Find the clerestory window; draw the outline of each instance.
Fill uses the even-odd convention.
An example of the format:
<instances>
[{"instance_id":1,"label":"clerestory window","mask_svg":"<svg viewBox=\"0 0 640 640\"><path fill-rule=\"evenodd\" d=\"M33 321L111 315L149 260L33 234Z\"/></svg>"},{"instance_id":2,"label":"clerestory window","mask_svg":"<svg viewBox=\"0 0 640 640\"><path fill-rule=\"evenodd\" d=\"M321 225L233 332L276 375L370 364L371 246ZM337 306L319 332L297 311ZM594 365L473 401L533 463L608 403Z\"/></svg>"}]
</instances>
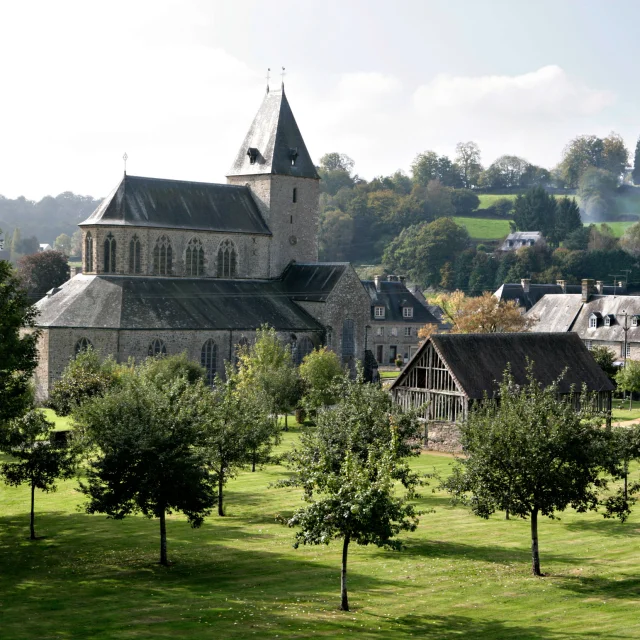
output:
<instances>
[{"instance_id":1,"label":"clerestory window","mask_svg":"<svg viewBox=\"0 0 640 640\"><path fill-rule=\"evenodd\" d=\"M200 276L204 274L204 250L202 242L197 238L193 238L188 243L185 256L185 271L187 276Z\"/></svg>"},{"instance_id":2,"label":"clerestory window","mask_svg":"<svg viewBox=\"0 0 640 640\"><path fill-rule=\"evenodd\" d=\"M156 241L153 258L153 271L155 275L162 275L164 276L172 274L172 248L170 240L165 234Z\"/></svg>"},{"instance_id":3,"label":"clerestory window","mask_svg":"<svg viewBox=\"0 0 640 640\"><path fill-rule=\"evenodd\" d=\"M218 250L217 261L217 277L222 278L233 278L237 277L237 252L234 243L230 240L227 239L222 242Z\"/></svg>"}]
</instances>

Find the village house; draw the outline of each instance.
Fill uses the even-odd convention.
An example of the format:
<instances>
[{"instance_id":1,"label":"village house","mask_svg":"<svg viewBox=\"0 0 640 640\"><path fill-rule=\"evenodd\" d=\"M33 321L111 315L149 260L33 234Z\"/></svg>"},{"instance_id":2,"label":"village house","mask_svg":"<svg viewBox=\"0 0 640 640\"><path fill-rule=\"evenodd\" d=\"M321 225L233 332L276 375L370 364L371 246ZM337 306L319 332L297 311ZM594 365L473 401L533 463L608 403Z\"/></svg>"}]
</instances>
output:
<instances>
[{"instance_id":1,"label":"village house","mask_svg":"<svg viewBox=\"0 0 640 640\"><path fill-rule=\"evenodd\" d=\"M224 361L233 361L238 346L254 340L256 330L266 324L275 328L282 341L290 345L297 363L315 347L326 345L337 353L346 366L364 360L370 313L370 298L350 263L318 263L319 175L311 159L283 89L268 91L228 173L226 185L124 175L117 187L82 224L83 271L39 301L37 325L41 330L36 386L37 397L44 398L71 358L90 346L103 356L112 355L118 360L184 352L204 367L210 383L216 374L224 375Z\"/></svg>"},{"instance_id":2,"label":"village house","mask_svg":"<svg viewBox=\"0 0 640 640\"><path fill-rule=\"evenodd\" d=\"M525 314L534 321L530 332L574 332L581 338L589 350L597 346L603 346L612 350L620 365L625 358L640 359L640 296L632 295L607 295L593 280L585 279L582 283L580 293L570 293L558 295L546 295Z\"/></svg>"},{"instance_id":3,"label":"village house","mask_svg":"<svg viewBox=\"0 0 640 640\"><path fill-rule=\"evenodd\" d=\"M566 280L557 280L555 284L548 283L538 284L532 284L530 279L523 279L518 283L504 283L493 294L499 301L515 301L517 305L527 311L531 309L544 295L571 294L581 294L583 287L579 284L567 284ZM627 284L619 281L614 285L605 285L603 281L595 281L595 292L600 295L627 295Z\"/></svg>"},{"instance_id":4,"label":"village house","mask_svg":"<svg viewBox=\"0 0 640 640\"><path fill-rule=\"evenodd\" d=\"M532 361L534 377L545 387L561 377L560 392L564 395L579 393L584 383L589 391L597 394L598 408L609 414L611 410L611 396L614 386L591 356L578 336L572 333L504 333L500 334L435 334L424 343L391 386L392 399L404 410L419 409L421 417L425 422L425 440L428 448L448 451L459 450L459 431L457 425L465 419L474 403L495 397L497 386L508 365L517 384L526 384L527 362Z\"/></svg>"},{"instance_id":5,"label":"village house","mask_svg":"<svg viewBox=\"0 0 640 640\"><path fill-rule=\"evenodd\" d=\"M546 244L542 233L538 231L517 231L509 234L504 241L500 248L501 251L514 251L523 247L532 247L538 245L542 245Z\"/></svg>"},{"instance_id":6,"label":"village house","mask_svg":"<svg viewBox=\"0 0 640 640\"><path fill-rule=\"evenodd\" d=\"M398 356L405 364L412 357L419 347L420 341L418 334L419 329L427 324L434 325L438 331L442 323L429 310L407 287L402 276L391 275L386 278L376 275L372 281L362 281L371 299L370 334L369 345L379 365L394 365Z\"/></svg>"}]
</instances>

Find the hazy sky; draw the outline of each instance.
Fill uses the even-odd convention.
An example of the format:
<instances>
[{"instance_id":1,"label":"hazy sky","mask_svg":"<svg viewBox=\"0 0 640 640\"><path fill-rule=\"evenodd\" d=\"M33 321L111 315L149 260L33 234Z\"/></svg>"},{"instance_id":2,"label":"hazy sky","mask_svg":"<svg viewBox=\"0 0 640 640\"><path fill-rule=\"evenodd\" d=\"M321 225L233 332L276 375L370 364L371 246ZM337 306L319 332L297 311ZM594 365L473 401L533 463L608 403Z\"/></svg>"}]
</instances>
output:
<instances>
[{"instance_id":1,"label":"hazy sky","mask_svg":"<svg viewBox=\"0 0 640 640\"><path fill-rule=\"evenodd\" d=\"M408 168L417 153L429 149L453 155L456 142L473 139L480 145L485 165L503 153L517 154L546 167L556 165L566 141L577 134L619 132L632 150L640 130L638 77L640 2L596 0L450 0L230 1L166 0L0 1L0 194L36 199L68 190L97 197L106 195L121 178L125 150L130 174L207 181L222 181L263 97L267 66L272 68L272 85L280 83L279 67L286 66L285 89L313 159L329 151L345 152L355 160L357 173L367 178Z\"/></svg>"}]
</instances>

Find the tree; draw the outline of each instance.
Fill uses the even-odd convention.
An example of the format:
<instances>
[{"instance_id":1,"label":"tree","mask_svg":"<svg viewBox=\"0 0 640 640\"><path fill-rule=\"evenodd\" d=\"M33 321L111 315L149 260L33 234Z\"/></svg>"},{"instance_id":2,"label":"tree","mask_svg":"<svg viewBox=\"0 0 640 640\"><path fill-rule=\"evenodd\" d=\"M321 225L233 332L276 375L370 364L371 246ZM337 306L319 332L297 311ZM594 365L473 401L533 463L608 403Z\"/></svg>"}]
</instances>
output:
<instances>
[{"instance_id":1,"label":"tree","mask_svg":"<svg viewBox=\"0 0 640 640\"><path fill-rule=\"evenodd\" d=\"M626 229L622 237L619 242L622 249L635 258L640 257L640 223L635 223Z\"/></svg>"},{"instance_id":2,"label":"tree","mask_svg":"<svg viewBox=\"0 0 640 640\"><path fill-rule=\"evenodd\" d=\"M527 161L517 156L507 155L503 155L491 164L486 170L482 172L479 178L479 186L497 189L511 188L523 186L522 180L529 166Z\"/></svg>"},{"instance_id":3,"label":"tree","mask_svg":"<svg viewBox=\"0 0 640 640\"><path fill-rule=\"evenodd\" d=\"M66 234L60 234L56 239L54 243L54 249L62 253L66 256L69 256L71 253L72 241L71 237Z\"/></svg>"},{"instance_id":4,"label":"tree","mask_svg":"<svg viewBox=\"0 0 640 640\"><path fill-rule=\"evenodd\" d=\"M10 250L10 262L16 263L20 258L22 254L21 251L21 233L20 228L16 227L13 232L11 241Z\"/></svg>"},{"instance_id":5,"label":"tree","mask_svg":"<svg viewBox=\"0 0 640 640\"><path fill-rule=\"evenodd\" d=\"M558 242L565 240L571 233L578 229L582 229L583 226L578 205L574 198L563 197L557 200L555 227L554 236Z\"/></svg>"},{"instance_id":6,"label":"tree","mask_svg":"<svg viewBox=\"0 0 640 640\"><path fill-rule=\"evenodd\" d=\"M617 179L612 173L602 169L592 167L588 167L581 173L578 186L578 196L581 202L587 220L596 221L605 219L613 212L615 205L615 192L617 188Z\"/></svg>"},{"instance_id":7,"label":"tree","mask_svg":"<svg viewBox=\"0 0 640 640\"><path fill-rule=\"evenodd\" d=\"M290 346L283 345L279 339L275 330L267 325L263 325L256 333L256 341L251 345L247 345L240 348L238 356L238 366L239 386L249 392L256 392L261 394L264 403L277 424L279 414L285 414L285 429L288 425L288 414L296 405L300 397L301 387L298 373L292 362Z\"/></svg>"},{"instance_id":8,"label":"tree","mask_svg":"<svg viewBox=\"0 0 640 640\"><path fill-rule=\"evenodd\" d=\"M608 377L613 380L618 370L614 363L616 358L614 352L605 346L596 346L591 350L591 354L596 362Z\"/></svg>"},{"instance_id":9,"label":"tree","mask_svg":"<svg viewBox=\"0 0 640 640\"><path fill-rule=\"evenodd\" d=\"M618 517L621 522L625 522L631 513L631 508L636 502L636 495L640 489L640 482L634 482L629 486L629 467L631 462L640 458L640 428L637 424L630 427L618 427L611 430L611 459L608 470L614 479L622 479L623 483L614 494L607 497L604 501L605 511L603 515L605 518Z\"/></svg>"},{"instance_id":10,"label":"tree","mask_svg":"<svg viewBox=\"0 0 640 640\"><path fill-rule=\"evenodd\" d=\"M326 347L313 351L304 358L299 368L300 376L304 384L304 392L303 401L308 410L316 411L322 407L332 404L336 401L336 384L343 374L341 363L336 353L327 349Z\"/></svg>"},{"instance_id":11,"label":"tree","mask_svg":"<svg viewBox=\"0 0 640 640\"><path fill-rule=\"evenodd\" d=\"M518 195L515 202L514 211L514 219L517 229L521 231L541 231L551 242L555 242L556 215L557 207L555 198L546 192L543 187L537 186L529 189L523 194Z\"/></svg>"},{"instance_id":12,"label":"tree","mask_svg":"<svg viewBox=\"0 0 640 640\"><path fill-rule=\"evenodd\" d=\"M30 296L36 300L42 298L50 290L61 285L69 279L70 273L67 257L61 252L52 250L24 256L18 261L18 271Z\"/></svg>"},{"instance_id":13,"label":"tree","mask_svg":"<svg viewBox=\"0 0 640 640\"><path fill-rule=\"evenodd\" d=\"M414 183L418 185L425 186L432 181L438 181L443 185L449 187L459 187L463 186L459 168L446 156L439 156L433 151L427 151L416 156L411 166L412 175Z\"/></svg>"},{"instance_id":14,"label":"tree","mask_svg":"<svg viewBox=\"0 0 640 640\"><path fill-rule=\"evenodd\" d=\"M47 420L43 412L38 410L33 410L0 427L0 451L12 457L11 461L0 464L0 473L8 484L14 486L25 484L30 486L31 499L30 508L30 539L35 541L35 489L50 492L56 490L56 480L69 478L74 475L79 448L72 443L54 437L53 429L55 425Z\"/></svg>"},{"instance_id":15,"label":"tree","mask_svg":"<svg viewBox=\"0 0 640 640\"><path fill-rule=\"evenodd\" d=\"M570 506L580 512L597 509L598 491L607 485L600 475L608 463L607 431L601 429L603 416L594 411L594 400L584 392L580 399L580 411L576 411L571 401L559 398L559 380L543 388L534 376L534 363L529 363L526 385L517 385L511 372L507 369L497 391L500 403L488 401L477 404L461 428L461 442L466 457L457 460L452 474L443 484L455 498L470 506L474 514L487 519L496 510L509 511L512 515L530 519L531 529L532 571L535 576L541 576L538 536L538 516L543 515L551 517Z\"/></svg>"},{"instance_id":16,"label":"tree","mask_svg":"<svg viewBox=\"0 0 640 640\"><path fill-rule=\"evenodd\" d=\"M404 229L387 247L383 256L384 263L393 271L407 274L414 280L425 285L438 285L440 281L440 271L446 262L452 262L460 252L466 248L469 242L469 235L465 228L458 225L450 218L441 218L429 223L424 223Z\"/></svg>"},{"instance_id":17,"label":"tree","mask_svg":"<svg viewBox=\"0 0 640 640\"><path fill-rule=\"evenodd\" d=\"M317 428L303 433L299 445L287 456L287 464L294 474L280 486L302 487L307 504L282 522L291 527L300 527L294 546L301 544L327 544L333 539L342 538L341 609L348 610L347 581L348 548L351 541L363 545L374 544L383 548L400 549L400 544L394 538L401 530L414 530L417 525L417 513L412 505L406 503L406 498L413 498L420 479L408 466L406 457L418 453L417 439L420 427L414 415L393 416L390 397L376 385L363 384L360 372L357 381L344 378L341 399L337 406L319 414ZM398 479L406 490L406 495L398 497L393 484Z\"/></svg>"},{"instance_id":18,"label":"tree","mask_svg":"<svg viewBox=\"0 0 640 640\"><path fill-rule=\"evenodd\" d=\"M455 161L460 169L462 184L466 189L478 186L478 182L479 176L482 171L480 148L475 142L470 141L468 142L459 142L456 146L456 156Z\"/></svg>"},{"instance_id":19,"label":"tree","mask_svg":"<svg viewBox=\"0 0 640 640\"><path fill-rule=\"evenodd\" d=\"M627 359L624 365L617 373L615 377L616 384L621 391L629 392L630 403L629 408L631 411L632 405L633 392L640 393L640 361L638 361Z\"/></svg>"},{"instance_id":20,"label":"tree","mask_svg":"<svg viewBox=\"0 0 640 640\"><path fill-rule=\"evenodd\" d=\"M342 170L350 173L353 169L355 163L348 155L335 152L324 154L320 159L320 166L327 171L331 171Z\"/></svg>"},{"instance_id":21,"label":"tree","mask_svg":"<svg viewBox=\"0 0 640 640\"><path fill-rule=\"evenodd\" d=\"M628 162L628 152L621 137L613 132L604 139L593 135L586 135L578 136L568 143L563 152L563 158L559 166L560 175L568 187L577 188L584 172L591 168L600 169L611 174L616 184L623 174Z\"/></svg>"},{"instance_id":22,"label":"tree","mask_svg":"<svg viewBox=\"0 0 640 640\"><path fill-rule=\"evenodd\" d=\"M322 215L320 220L319 237L319 250L321 258L328 261L346 261L350 258L352 246L354 238L354 220L349 214L343 211L338 209L325 211Z\"/></svg>"},{"instance_id":23,"label":"tree","mask_svg":"<svg viewBox=\"0 0 640 640\"><path fill-rule=\"evenodd\" d=\"M71 256L81 256L82 252L82 232L79 228L71 235Z\"/></svg>"},{"instance_id":24,"label":"tree","mask_svg":"<svg viewBox=\"0 0 640 640\"><path fill-rule=\"evenodd\" d=\"M587 247L589 251L602 251L609 252L615 250L618 246L618 241L612 228L604 222L599 225L589 225L589 239Z\"/></svg>"},{"instance_id":25,"label":"tree","mask_svg":"<svg viewBox=\"0 0 640 640\"><path fill-rule=\"evenodd\" d=\"M102 396L93 397L77 407L73 412L74 421L82 428L85 440L94 450L88 462L86 481L81 482L81 490L88 498L87 513L105 513L109 518L120 519L139 511L149 518L158 518L160 525L160 563L168 566L167 547L166 514L175 511L184 513L192 527L199 527L215 503L214 479L209 471L202 428L202 417L196 412L200 401L209 391L202 382L191 386L183 376L160 388L144 376L144 366L125 375L121 385Z\"/></svg>"},{"instance_id":26,"label":"tree","mask_svg":"<svg viewBox=\"0 0 640 640\"><path fill-rule=\"evenodd\" d=\"M421 342L425 341L432 335L436 334L438 331L438 324L429 323L424 325L418 329L418 336Z\"/></svg>"},{"instance_id":27,"label":"tree","mask_svg":"<svg viewBox=\"0 0 640 640\"><path fill-rule=\"evenodd\" d=\"M354 166L354 162L348 155L333 152L324 155L320 160L320 164L318 171L321 178L321 191L335 196L341 188L353 188L355 181L351 174Z\"/></svg>"},{"instance_id":28,"label":"tree","mask_svg":"<svg viewBox=\"0 0 640 640\"><path fill-rule=\"evenodd\" d=\"M451 193L451 199L456 215L461 216L468 215L478 208L481 201L475 193L467 189L454 189Z\"/></svg>"},{"instance_id":29,"label":"tree","mask_svg":"<svg viewBox=\"0 0 640 640\"><path fill-rule=\"evenodd\" d=\"M37 365L37 343L40 333L35 329L36 309L31 306L27 295L9 262L0 260L0 425L23 414L30 408L32 401L30 382Z\"/></svg>"},{"instance_id":30,"label":"tree","mask_svg":"<svg viewBox=\"0 0 640 640\"><path fill-rule=\"evenodd\" d=\"M67 366L58 380L53 384L49 395L48 406L54 409L59 416L69 416L74 408L89 398L103 395L117 384L120 374L118 366L111 357L101 363L99 356L93 349L91 348L79 353Z\"/></svg>"},{"instance_id":31,"label":"tree","mask_svg":"<svg viewBox=\"0 0 640 640\"><path fill-rule=\"evenodd\" d=\"M636 146L634 156L634 164L632 174L632 178L634 185L640 185L640 138L639 136Z\"/></svg>"}]
</instances>

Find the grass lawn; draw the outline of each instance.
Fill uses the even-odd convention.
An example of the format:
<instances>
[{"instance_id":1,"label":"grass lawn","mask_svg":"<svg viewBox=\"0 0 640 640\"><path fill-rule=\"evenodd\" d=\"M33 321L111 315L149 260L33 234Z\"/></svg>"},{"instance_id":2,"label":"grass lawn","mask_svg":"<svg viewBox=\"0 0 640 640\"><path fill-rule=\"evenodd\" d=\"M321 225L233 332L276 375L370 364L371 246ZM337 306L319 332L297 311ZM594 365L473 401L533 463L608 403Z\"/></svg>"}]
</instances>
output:
<instances>
[{"instance_id":1,"label":"grass lawn","mask_svg":"<svg viewBox=\"0 0 640 640\"><path fill-rule=\"evenodd\" d=\"M484 218L462 217L456 217L452 219L457 223L465 227L473 239L484 240L497 240L502 238L510 233L509 221L505 220Z\"/></svg>"},{"instance_id":2,"label":"grass lawn","mask_svg":"<svg viewBox=\"0 0 640 640\"><path fill-rule=\"evenodd\" d=\"M28 542L28 489L0 488L0 637L15 640L49 639L268 638L422 638L437 639L470 638L527 640L640 637L640 513L635 513L625 526L593 514L564 513L559 520L540 519L541 567L549 576L541 579L530 576L529 522L497 515L484 522L461 507L451 507L445 495L426 489L419 505L436 512L423 514L418 531L402 536L408 547L401 553L351 545L349 575L351 613L339 612L340 544L292 549L293 532L273 521L277 513L289 513L301 503L298 491L270 488L287 470L274 464L255 473L245 472L229 483L226 493L227 517L211 516L200 529L192 530L179 514L168 518L169 556L174 563L169 569L158 566L158 523L138 516L116 521L78 511L81 500L75 480L61 484L57 493L36 495L36 529L42 540ZM452 459L447 455L425 454L414 462L419 471L447 473ZM299 427L291 427L280 447L290 446L299 435Z\"/></svg>"},{"instance_id":3,"label":"grass lawn","mask_svg":"<svg viewBox=\"0 0 640 640\"><path fill-rule=\"evenodd\" d=\"M379 371L380 377L382 379L395 379L399 376L400 372L401 371Z\"/></svg>"},{"instance_id":4,"label":"grass lawn","mask_svg":"<svg viewBox=\"0 0 640 640\"><path fill-rule=\"evenodd\" d=\"M631 410L629 408L629 401L624 399L614 398L612 405L613 406L612 413L612 422L617 422L638 419L640 419L640 403L636 401L632 403Z\"/></svg>"}]
</instances>

